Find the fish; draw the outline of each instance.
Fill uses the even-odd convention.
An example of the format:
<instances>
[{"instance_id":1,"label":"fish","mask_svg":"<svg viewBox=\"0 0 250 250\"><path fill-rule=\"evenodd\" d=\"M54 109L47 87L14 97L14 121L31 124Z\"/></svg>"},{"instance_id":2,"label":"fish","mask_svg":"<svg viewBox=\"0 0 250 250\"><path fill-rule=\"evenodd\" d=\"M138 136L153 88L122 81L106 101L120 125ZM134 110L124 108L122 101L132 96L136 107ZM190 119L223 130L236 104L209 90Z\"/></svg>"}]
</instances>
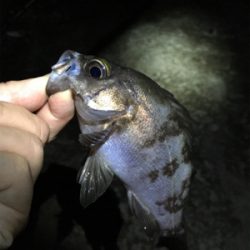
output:
<instances>
[{"instance_id":1,"label":"fish","mask_svg":"<svg viewBox=\"0 0 250 250\"><path fill-rule=\"evenodd\" d=\"M192 129L192 120L187 109L180 104L170 92L160 86L144 74L132 69L118 65L105 59L90 55L85 55L68 49L61 56L56 64L52 68L46 89L48 96L68 89L72 91L81 134L78 139L88 156L78 175L78 181L81 186L80 191L80 202L84 208L98 199L110 185L114 176L118 177L127 189L128 203L133 213L138 219L142 227L150 238L161 236L168 236L183 233L182 221L184 204L188 196L193 166L191 161Z\"/></svg>"}]
</instances>

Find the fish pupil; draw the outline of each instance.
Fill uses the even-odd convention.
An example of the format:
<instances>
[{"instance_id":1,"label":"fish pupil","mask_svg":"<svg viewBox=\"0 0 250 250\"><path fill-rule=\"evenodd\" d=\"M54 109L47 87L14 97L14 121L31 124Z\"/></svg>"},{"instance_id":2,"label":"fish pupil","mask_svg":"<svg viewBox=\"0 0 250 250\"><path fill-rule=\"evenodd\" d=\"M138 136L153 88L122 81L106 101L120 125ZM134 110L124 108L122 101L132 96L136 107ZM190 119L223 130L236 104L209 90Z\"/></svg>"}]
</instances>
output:
<instances>
[{"instance_id":1,"label":"fish pupil","mask_svg":"<svg viewBox=\"0 0 250 250\"><path fill-rule=\"evenodd\" d=\"M101 70L99 67L95 66L92 66L94 67L90 68L90 75L95 78L100 78L102 74Z\"/></svg>"}]
</instances>

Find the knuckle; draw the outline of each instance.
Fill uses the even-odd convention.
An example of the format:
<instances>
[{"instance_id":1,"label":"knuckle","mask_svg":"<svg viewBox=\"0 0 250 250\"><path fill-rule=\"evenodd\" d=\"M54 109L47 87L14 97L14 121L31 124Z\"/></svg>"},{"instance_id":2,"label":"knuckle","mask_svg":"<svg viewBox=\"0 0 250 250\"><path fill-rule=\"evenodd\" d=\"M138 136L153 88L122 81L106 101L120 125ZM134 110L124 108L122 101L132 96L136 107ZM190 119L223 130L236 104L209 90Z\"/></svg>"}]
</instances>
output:
<instances>
[{"instance_id":1,"label":"knuckle","mask_svg":"<svg viewBox=\"0 0 250 250\"><path fill-rule=\"evenodd\" d=\"M33 157L37 158L41 158L43 154L43 144L41 140L36 136L31 136L31 148L33 152L31 153L33 153Z\"/></svg>"},{"instance_id":2,"label":"knuckle","mask_svg":"<svg viewBox=\"0 0 250 250\"><path fill-rule=\"evenodd\" d=\"M37 121L36 125L37 129L37 132L36 133L42 142L43 144L47 142L49 137L50 130L48 124L42 120L37 117L38 118Z\"/></svg>"},{"instance_id":3,"label":"knuckle","mask_svg":"<svg viewBox=\"0 0 250 250\"><path fill-rule=\"evenodd\" d=\"M42 164L43 160L44 151L43 150L43 144L41 140L36 136L30 136L30 157L29 161L31 169L32 175L34 177L36 177L39 170Z\"/></svg>"}]
</instances>

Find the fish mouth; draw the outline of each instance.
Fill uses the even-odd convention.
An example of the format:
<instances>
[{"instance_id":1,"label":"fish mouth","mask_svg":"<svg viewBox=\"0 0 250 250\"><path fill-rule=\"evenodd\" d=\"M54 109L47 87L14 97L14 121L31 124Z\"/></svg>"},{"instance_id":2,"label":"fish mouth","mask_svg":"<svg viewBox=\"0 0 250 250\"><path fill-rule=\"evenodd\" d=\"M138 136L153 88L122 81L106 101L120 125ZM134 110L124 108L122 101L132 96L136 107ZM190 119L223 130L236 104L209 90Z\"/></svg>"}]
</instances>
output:
<instances>
[{"instance_id":1,"label":"fish mouth","mask_svg":"<svg viewBox=\"0 0 250 250\"><path fill-rule=\"evenodd\" d=\"M92 101L93 101L94 98L98 96L101 92L106 90L108 88L105 86L101 88L93 89L89 89L86 87L82 87L88 84L86 83L85 85L83 81L81 85L81 86L74 83L75 82L70 82L69 87L72 92L74 98L77 96L79 96L80 99L87 104L88 103Z\"/></svg>"},{"instance_id":2,"label":"fish mouth","mask_svg":"<svg viewBox=\"0 0 250 250\"><path fill-rule=\"evenodd\" d=\"M65 73L69 76L74 76L79 74L80 72L81 66L79 60L80 54L77 52L69 50L66 50L61 56L56 64L52 66L52 72L59 76Z\"/></svg>"},{"instance_id":3,"label":"fish mouth","mask_svg":"<svg viewBox=\"0 0 250 250\"><path fill-rule=\"evenodd\" d=\"M52 71L58 75L60 75L65 72L69 70L71 66L71 62L72 61L69 60L65 61L59 62L52 66Z\"/></svg>"}]
</instances>

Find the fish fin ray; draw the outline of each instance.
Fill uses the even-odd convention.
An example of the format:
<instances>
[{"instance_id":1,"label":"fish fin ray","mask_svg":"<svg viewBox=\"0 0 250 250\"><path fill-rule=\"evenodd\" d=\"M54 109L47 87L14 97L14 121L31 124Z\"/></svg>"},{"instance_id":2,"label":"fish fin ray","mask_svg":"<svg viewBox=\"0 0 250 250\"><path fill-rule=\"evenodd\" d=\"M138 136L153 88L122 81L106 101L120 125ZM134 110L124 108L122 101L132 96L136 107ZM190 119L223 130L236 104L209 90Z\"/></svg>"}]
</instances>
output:
<instances>
[{"instance_id":1,"label":"fish fin ray","mask_svg":"<svg viewBox=\"0 0 250 250\"><path fill-rule=\"evenodd\" d=\"M104 130L97 132L86 134L80 134L79 136L79 140L81 144L84 148L92 148L99 145L103 144L109 137L113 132L115 128L115 124L114 123Z\"/></svg>"},{"instance_id":2,"label":"fish fin ray","mask_svg":"<svg viewBox=\"0 0 250 250\"><path fill-rule=\"evenodd\" d=\"M116 119L121 116L125 115L127 111L125 110L117 111L119 110L100 110L94 109L88 106L83 100L78 97L80 99L75 101L76 109L79 116L84 120L85 124L96 124L105 122L110 121Z\"/></svg>"},{"instance_id":3,"label":"fish fin ray","mask_svg":"<svg viewBox=\"0 0 250 250\"><path fill-rule=\"evenodd\" d=\"M107 165L100 159L98 155L95 154L87 158L86 162L79 175L78 181L81 185L80 194L80 202L83 207L87 207L87 206L95 201L104 193L111 183L113 178L113 173Z\"/></svg>"},{"instance_id":4,"label":"fish fin ray","mask_svg":"<svg viewBox=\"0 0 250 250\"><path fill-rule=\"evenodd\" d=\"M150 211L137 197L131 190L128 190L128 199L130 208L132 212L141 222L146 233L152 240L156 240L160 233L160 229L158 224L153 215Z\"/></svg>"}]
</instances>

